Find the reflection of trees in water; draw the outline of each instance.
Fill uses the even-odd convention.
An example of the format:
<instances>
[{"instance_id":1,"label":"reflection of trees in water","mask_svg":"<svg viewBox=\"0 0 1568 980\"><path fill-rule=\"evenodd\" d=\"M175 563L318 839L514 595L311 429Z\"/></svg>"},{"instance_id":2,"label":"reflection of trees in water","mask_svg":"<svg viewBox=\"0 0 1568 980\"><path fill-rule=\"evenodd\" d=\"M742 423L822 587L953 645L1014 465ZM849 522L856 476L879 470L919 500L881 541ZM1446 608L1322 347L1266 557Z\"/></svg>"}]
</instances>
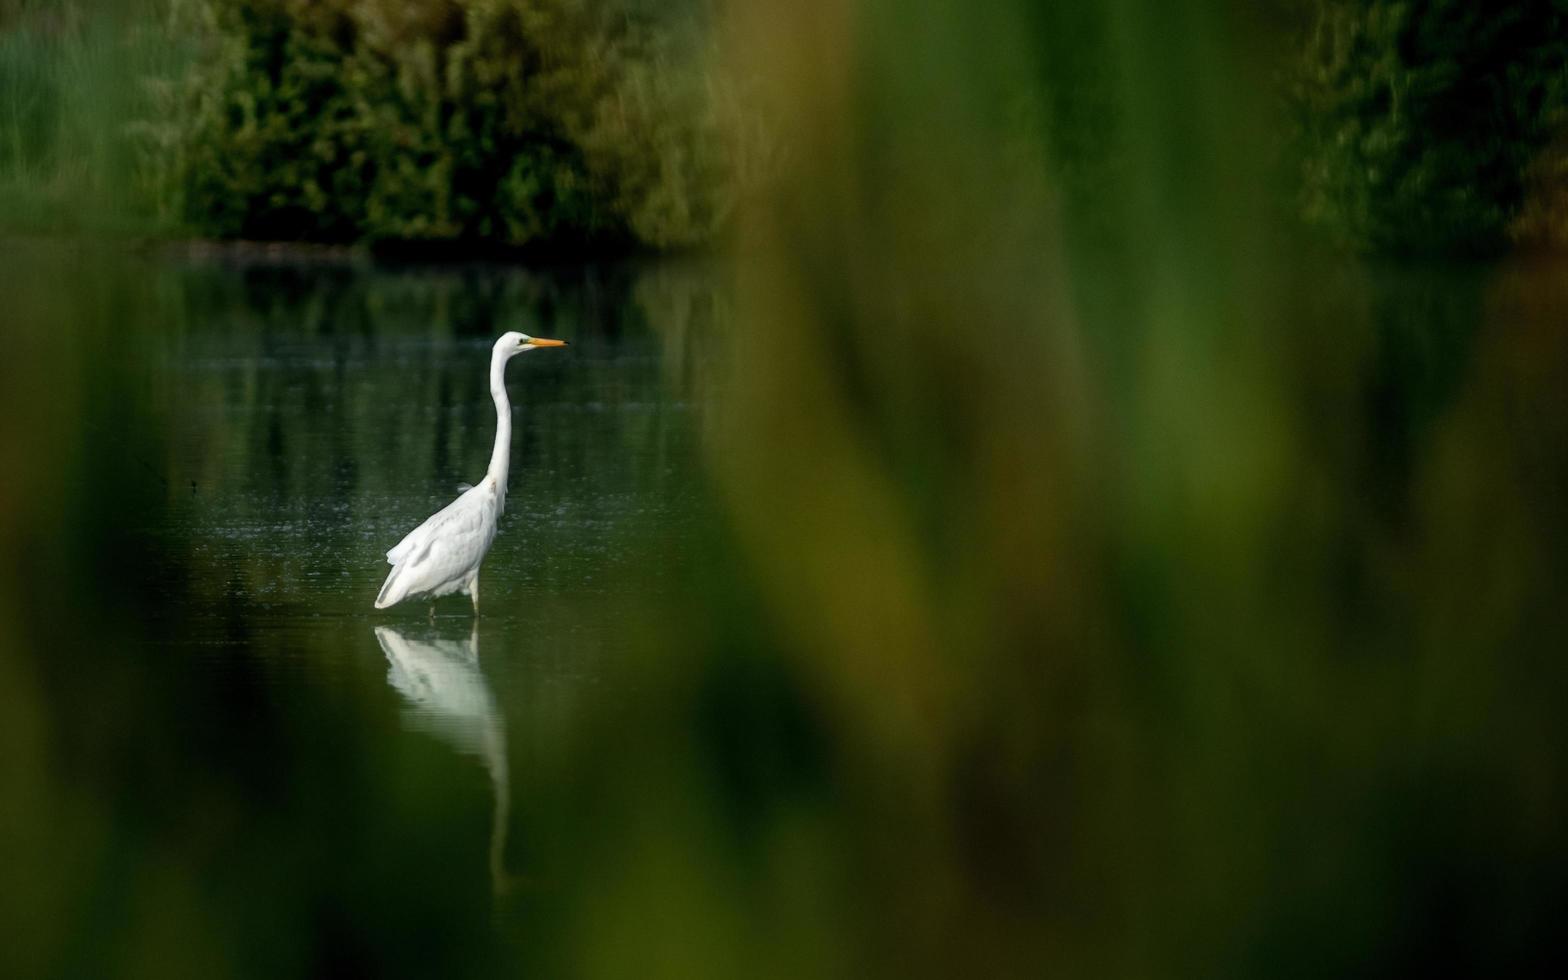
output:
<instances>
[{"instance_id":1,"label":"reflection of trees in water","mask_svg":"<svg viewBox=\"0 0 1568 980\"><path fill-rule=\"evenodd\" d=\"M163 273L171 329L159 382L180 410L171 413L171 484L198 489L195 505L211 521L238 534L309 534L322 545L309 568L265 548L226 555L242 593L308 574L329 579L353 573L375 549L362 537L396 518L428 511L482 471L493 436L493 416L484 381L484 354L495 333L508 328L573 340L571 358L556 366L533 360L511 378L516 415L514 491L547 508L591 506L598 499L675 499L672 483L683 469L678 452L693 427L679 370L660 373L668 311L646 301L642 282L663 276L658 267L606 266L542 272L500 267L392 270L324 262L316 265L206 265L175 267ZM693 265L682 275L689 293L714 290L702 267Z\"/></svg>"},{"instance_id":2,"label":"reflection of trees in water","mask_svg":"<svg viewBox=\"0 0 1568 980\"><path fill-rule=\"evenodd\" d=\"M728 346L728 334L733 325L732 294L720 287L718 277L709 263L689 262L668 262L646 268L636 277L631 294L642 317L660 339L662 375L671 391L679 392L683 402L696 412L703 428L708 431L716 415L722 411L724 396L721 368Z\"/></svg>"}]
</instances>

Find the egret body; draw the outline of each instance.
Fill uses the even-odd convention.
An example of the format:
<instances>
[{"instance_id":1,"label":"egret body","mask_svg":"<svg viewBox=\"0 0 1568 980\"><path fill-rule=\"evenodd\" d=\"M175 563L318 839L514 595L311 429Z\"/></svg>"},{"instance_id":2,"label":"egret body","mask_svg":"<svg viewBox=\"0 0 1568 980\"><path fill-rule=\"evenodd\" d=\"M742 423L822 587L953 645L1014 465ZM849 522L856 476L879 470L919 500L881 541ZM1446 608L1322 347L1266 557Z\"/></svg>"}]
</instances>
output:
<instances>
[{"instance_id":1,"label":"egret body","mask_svg":"<svg viewBox=\"0 0 1568 980\"><path fill-rule=\"evenodd\" d=\"M501 335L492 349L489 377L497 418L494 448L485 477L404 537L386 556L392 568L374 603L381 610L413 596L438 597L460 592L470 595L477 616L479 599L478 579L480 566L496 535L498 520L504 508L509 468L511 429L511 407L504 381L506 363L515 355L538 347L566 347L565 341L529 337L517 331Z\"/></svg>"}]
</instances>

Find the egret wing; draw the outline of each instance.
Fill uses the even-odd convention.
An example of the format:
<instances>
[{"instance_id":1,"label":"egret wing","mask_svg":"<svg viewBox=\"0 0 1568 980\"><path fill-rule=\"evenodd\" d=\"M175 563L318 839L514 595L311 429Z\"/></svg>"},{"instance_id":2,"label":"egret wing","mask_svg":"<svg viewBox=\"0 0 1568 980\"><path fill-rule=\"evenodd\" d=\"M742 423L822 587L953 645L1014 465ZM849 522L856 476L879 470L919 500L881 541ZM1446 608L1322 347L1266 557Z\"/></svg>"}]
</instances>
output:
<instances>
[{"instance_id":1,"label":"egret wing","mask_svg":"<svg viewBox=\"0 0 1568 980\"><path fill-rule=\"evenodd\" d=\"M398 565L416 548L425 540L432 529L440 525L462 501L471 488L464 484L463 493L445 507L433 514L409 533L396 545L385 554L389 565Z\"/></svg>"},{"instance_id":2,"label":"egret wing","mask_svg":"<svg viewBox=\"0 0 1568 980\"><path fill-rule=\"evenodd\" d=\"M443 595L461 588L481 562L494 536L495 524L493 497L482 487L466 493L426 521L388 554L394 566L377 600L378 609L393 604L410 595L422 594Z\"/></svg>"},{"instance_id":3,"label":"egret wing","mask_svg":"<svg viewBox=\"0 0 1568 980\"><path fill-rule=\"evenodd\" d=\"M399 565L409 584L409 593L431 591L462 578L477 565L483 556L487 546L482 508L470 505L451 509L444 515L445 519L432 527Z\"/></svg>"}]
</instances>

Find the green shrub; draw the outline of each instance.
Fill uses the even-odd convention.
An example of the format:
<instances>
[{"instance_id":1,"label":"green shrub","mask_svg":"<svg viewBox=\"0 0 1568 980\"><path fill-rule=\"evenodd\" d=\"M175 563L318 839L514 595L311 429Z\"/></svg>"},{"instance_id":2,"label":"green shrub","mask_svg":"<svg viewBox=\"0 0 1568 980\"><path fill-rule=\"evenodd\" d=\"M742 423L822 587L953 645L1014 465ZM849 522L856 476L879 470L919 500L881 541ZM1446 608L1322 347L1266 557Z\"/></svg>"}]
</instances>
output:
<instances>
[{"instance_id":1,"label":"green shrub","mask_svg":"<svg viewBox=\"0 0 1568 980\"><path fill-rule=\"evenodd\" d=\"M163 180L183 190L183 214L196 229L219 236L275 239L453 241L519 246L539 245L679 247L706 240L724 217L729 182L705 64L705 30L694 9L576 0L457 0L427 5L378 0L203 0L197 4L205 50L195 69L173 89L156 149Z\"/></svg>"},{"instance_id":2,"label":"green shrub","mask_svg":"<svg viewBox=\"0 0 1568 980\"><path fill-rule=\"evenodd\" d=\"M1301 121L1304 205L1307 216L1348 245L1380 253L1423 252L1454 253L1485 251L1500 247L1524 200L1526 170L1551 136L1565 100L1564 67L1568 62L1568 40L1561 3L1543 0L1494 5L1445 0L1319 0L1317 23L1306 49L1296 95Z\"/></svg>"}]
</instances>

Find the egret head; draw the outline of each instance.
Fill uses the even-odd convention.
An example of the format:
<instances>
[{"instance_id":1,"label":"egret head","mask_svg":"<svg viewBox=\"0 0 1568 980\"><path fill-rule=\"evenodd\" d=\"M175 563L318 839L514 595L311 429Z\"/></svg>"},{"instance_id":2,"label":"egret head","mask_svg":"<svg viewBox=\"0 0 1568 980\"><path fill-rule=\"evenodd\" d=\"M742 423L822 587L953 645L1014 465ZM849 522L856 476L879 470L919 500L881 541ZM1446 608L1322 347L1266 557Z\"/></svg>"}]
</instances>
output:
<instances>
[{"instance_id":1,"label":"egret head","mask_svg":"<svg viewBox=\"0 0 1568 980\"><path fill-rule=\"evenodd\" d=\"M567 346L567 341L533 337L517 331L512 331L504 334L499 338L494 346L495 351L509 358L521 352L540 347L562 347Z\"/></svg>"}]
</instances>

